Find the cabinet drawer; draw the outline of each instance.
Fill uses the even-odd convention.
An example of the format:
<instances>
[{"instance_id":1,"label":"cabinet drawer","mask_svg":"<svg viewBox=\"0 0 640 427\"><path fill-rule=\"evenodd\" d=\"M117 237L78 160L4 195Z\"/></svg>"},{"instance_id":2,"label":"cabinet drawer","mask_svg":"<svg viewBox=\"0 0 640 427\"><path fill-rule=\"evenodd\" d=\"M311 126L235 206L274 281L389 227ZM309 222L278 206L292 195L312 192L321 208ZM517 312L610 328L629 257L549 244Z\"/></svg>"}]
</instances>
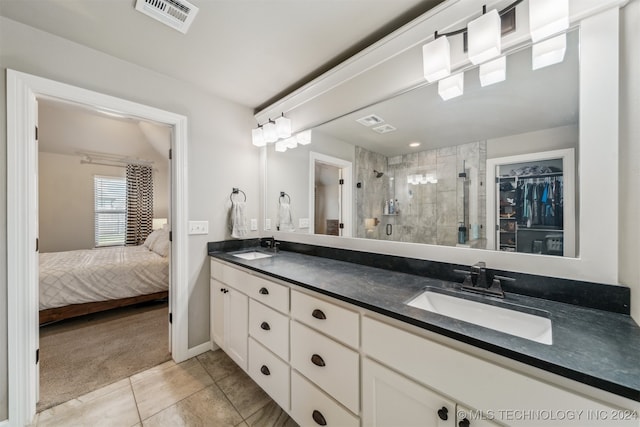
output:
<instances>
[{"instance_id":1,"label":"cabinet drawer","mask_svg":"<svg viewBox=\"0 0 640 427\"><path fill-rule=\"evenodd\" d=\"M319 333L295 321L291 321L291 365L354 413L359 413L359 357L358 353Z\"/></svg>"},{"instance_id":2,"label":"cabinet drawer","mask_svg":"<svg viewBox=\"0 0 640 427\"><path fill-rule=\"evenodd\" d=\"M289 386L290 372L289 366L253 339L249 337L249 366L248 373L255 382L282 408L288 412L290 392Z\"/></svg>"},{"instance_id":3,"label":"cabinet drawer","mask_svg":"<svg viewBox=\"0 0 640 427\"><path fill-rule=\"evenodd\" d=\"M357 348L359 344L359 314L336 305L309 295L296 291L291 290L291 311L292 317L309 326L320 331L353 348Z\"/></svg>"},{"instance_id":4,"label":"cabinet drawer","mask_svg":"<svg viewBox=\"0 0 640 427\"><path fill-rule=\"evenodd\" d=\"M249 332L251 336L278 356L285 361L289 361L289 319L282 314L250 298L249 307Z\"/></svg>"},{"instance_id":5,"label":"cabinet drawer","mask_svg":"<svg viewBox=\"0 0 640 427\"><path fill-rule=\"evenodd\" d=\"M211 259L211 277L246 294L249 294L249 280L252 276L249 274L236 268L226 265L218 261Z\"/></svg>"},{"instance_id":6,"label":"cabinet drawer","mask_svg":"<svg viewBox=\"0 0 640 427\"><path fill-rule=\"evenodd\" d=\"M247 282L248 286L248 295L252 298L259 301L268 306L283 313L289 313L289 287L278 284L261 278L256 276L250 276Z\"/></svg>"},{"instance_id":7,"label":"cabinet drawer","mask_svg":"<svg viewBox=\"0 0 640 427\"><path fill-rule=\"evenodd\" d=\"M301 426L310 426L325 425L328 427L336 426L343 427L355 427L359 426L359 419L337 403L297 372L292 371L291 384L291 414L294 420Z\"/></svg>"}]
</instances>

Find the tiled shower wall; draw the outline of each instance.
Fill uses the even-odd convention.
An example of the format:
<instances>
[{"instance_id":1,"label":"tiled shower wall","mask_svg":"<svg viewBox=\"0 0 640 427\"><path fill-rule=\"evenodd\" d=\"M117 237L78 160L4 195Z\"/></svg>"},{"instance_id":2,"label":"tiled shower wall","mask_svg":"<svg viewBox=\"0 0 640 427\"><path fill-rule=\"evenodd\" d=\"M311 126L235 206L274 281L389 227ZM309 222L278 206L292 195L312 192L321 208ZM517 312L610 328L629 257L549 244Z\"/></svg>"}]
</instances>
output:
<instances>
[{"instance_id":1,"label":"tiled shower wall","mask_svg":"<svg viewBox=\"0 0 640 427\"><path fill-rule=\"evenodd\" d=\"M476 247L485 247L486 237L486 182L486 141L478 142L390 157L356 147L356 181L360 186L356 190L356 212L357 218L356 237L453 246L458 243L458 225L466 218L467 244ZM434 184L408 184L407 175L416 174L433 174L439 181ZM397 200L398 215L384 215L384 203L390 199ZM464 169L468 176L466 180L458 176ZM376 179L375 170L385 173L382 177ZM465 191L467 195L465 204Z\"/></svg>"}]
</instances>

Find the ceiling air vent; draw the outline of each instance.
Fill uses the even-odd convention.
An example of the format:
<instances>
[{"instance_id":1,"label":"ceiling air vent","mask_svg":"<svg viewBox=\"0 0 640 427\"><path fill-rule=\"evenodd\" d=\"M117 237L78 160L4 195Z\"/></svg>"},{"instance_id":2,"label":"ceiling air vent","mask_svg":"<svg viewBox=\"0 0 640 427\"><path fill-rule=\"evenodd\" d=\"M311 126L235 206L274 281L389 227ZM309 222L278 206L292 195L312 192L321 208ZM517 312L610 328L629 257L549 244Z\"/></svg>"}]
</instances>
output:
<instances>
[{"instance_id":1,"label":"ceiling air vent","mask_svg":"<svg viewBox=\"0 0 640 427\"><path fill-rule=\"evenodd\" d=\"M382 124L385 120L375 114L371 114L369 115L356 120L359 123L365 126L369 127L369 126Z\"/></svg>"},{"instance_id":2,"label":"ceiling air vent","mask_svg":"<svg viewBox=\"0 0 640 427\"><path fill-rule=\"evenodd\" d=\"M184 0L136 0L135 9L153 18L162 23L183 33L186 33L199 10L196 6Z\"/></svg>"},{"instance_id":3,"label":"ceiling air vent","mask_svg":"<svg viewBox=\"0 0 640 427\"><path fill-rule=\"evenodd\" d=\"M386 124L372 128L372 130L380 134L385 134L397 130L395 127L389 124Z\"/></svg>"}]
</instances>

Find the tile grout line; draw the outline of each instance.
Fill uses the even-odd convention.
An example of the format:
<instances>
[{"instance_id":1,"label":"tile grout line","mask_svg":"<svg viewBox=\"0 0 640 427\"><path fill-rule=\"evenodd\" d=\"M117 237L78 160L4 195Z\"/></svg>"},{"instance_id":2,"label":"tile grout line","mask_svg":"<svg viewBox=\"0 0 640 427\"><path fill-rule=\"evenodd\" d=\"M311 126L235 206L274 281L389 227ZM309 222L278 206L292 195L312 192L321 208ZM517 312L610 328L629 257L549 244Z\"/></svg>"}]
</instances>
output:
<instances>
[{"instance_id":1,"label":"tile grout line","mask_svg":"<svg viewBox=\"0 0 640 427\"><path fill-rule=\"evenodd\" d=\"M224 391L219 385L217 380L215 380L209 372L204 366L196 355L197 362L202 366L204 370L211 379L218 390L223 394L224 398L228 401L231 406L238 414L242 420L241 422L236 425L237 426L247 421L242 415L238 408L234 404ZM218 379L219 380L226 378L232 374L228 374Z\"/></svg>"},{"instance_id":2,"label":"tile grout line","mask_svg":"<svg viewBox=\"0 0 640 427\"><path fill-rule=\"evenodd\" d=\"M142 420L138 404L136 396L131 379L131 376L128 377L129 386L131 390L132 396L133 394L134 401L136 408L137 414L138 412L139 423L142 427L142 424L143 420Z\"/></svg>"}]
</instances>

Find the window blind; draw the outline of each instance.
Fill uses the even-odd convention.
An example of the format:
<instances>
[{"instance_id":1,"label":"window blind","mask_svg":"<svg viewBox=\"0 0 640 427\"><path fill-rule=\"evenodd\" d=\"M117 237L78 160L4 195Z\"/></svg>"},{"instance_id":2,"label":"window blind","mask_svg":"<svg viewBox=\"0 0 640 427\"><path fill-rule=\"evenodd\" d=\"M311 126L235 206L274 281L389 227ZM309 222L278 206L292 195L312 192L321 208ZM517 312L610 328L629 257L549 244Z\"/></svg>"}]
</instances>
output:
<instances>
[{"instance_id":1,"label":"window blind","mask_svg":"<svg viewBox=\"0 0 640 427\"><path fill-rule=\"evenodd\" d=\"M126 227L126 181L124 177L108 177L95 175L94 180L95 222L95 247L103 246L124 245L125 241Z\"/></svg>"}]
</instances>

